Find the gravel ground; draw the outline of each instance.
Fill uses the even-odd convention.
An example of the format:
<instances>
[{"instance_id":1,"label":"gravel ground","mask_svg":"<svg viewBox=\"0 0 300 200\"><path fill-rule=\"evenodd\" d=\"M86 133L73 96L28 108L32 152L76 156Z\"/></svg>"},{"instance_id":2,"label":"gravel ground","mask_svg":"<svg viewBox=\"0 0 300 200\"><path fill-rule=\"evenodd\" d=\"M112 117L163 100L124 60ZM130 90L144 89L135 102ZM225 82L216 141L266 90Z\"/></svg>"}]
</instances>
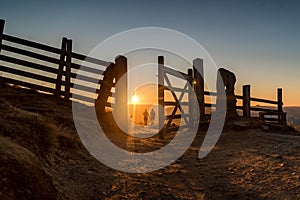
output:
<instances>
[{"instance_id":1,"label":"gravel ground","mask_svg":"<svg viewBox=\"0 0 300 200\"><path fill-rule=\"evenodd\" d=\"M29 151L26 155L35 161L29 164L39 163L36 176L47 176L47 192L57 193L51 196L52 199L300 199L300 137L298 133L292 133L288 129L278 130L267 130L255 121L248 122L239 120L226 126L217 144L209 155L202 159L197 159L198 152L205 132L200 130L195 141L182 157L167 167L150 173L136 174L125 173L109 168L92 157L81 144L73 124L70 103L37 93L31 90L27 90L1 85L1 97L15 108L40 114L45 119L57 127L57 138L58 144L51 158L36 158ZM168 138L163 142L155 138L139 141L124 137L122 142L123 147L137 152L156 149L168 142ZM39 199L33 194L37 191L31 191L26 195L17 196L11 194L22 194L27 185L10 185L10 191L0 190L0 199ZM10 149L1 148L1 155L13 155L13 149L18 148L17 154L25 147L16 147L17 143L12 137L12 144ZM0 188L8 188L7 181L16 178L8 175L1 173L0 178ZM5 166L6 162L2 162L4 157L0 158L0 172L14 168L16 164L10 164L13 166ZM32 172L20 172L18 179L27 179ZM1 134L0 142L7 141L8 136ZM117 133L112 140L118 143ZM15 121L21 125L23 122ZM51 178L52 184L48 183ZM16 155L15 159L19 159Z\"/></svg>"}]
</instances>

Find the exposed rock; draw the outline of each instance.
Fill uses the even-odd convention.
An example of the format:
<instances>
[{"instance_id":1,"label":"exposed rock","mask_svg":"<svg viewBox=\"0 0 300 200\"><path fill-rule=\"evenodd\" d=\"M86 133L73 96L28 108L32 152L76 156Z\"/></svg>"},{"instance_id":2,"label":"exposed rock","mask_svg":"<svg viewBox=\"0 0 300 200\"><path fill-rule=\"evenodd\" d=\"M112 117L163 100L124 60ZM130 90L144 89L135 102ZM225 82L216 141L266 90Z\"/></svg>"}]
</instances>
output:
<instances>
[{"instance_id":1,"label":"exposed rock","mask_svg":"<svg viewBox=\"0 0 300 200\"><path fill-rule=\"evenodd\" d=\"M220 68L218 71L220 75L217 80L217 89L218 97L216 98L224 98L221 94L224 86L225 86L226 98L227 104L227 108L226 117L229 118L235 117L237 116L236 105L237 100L236 99L234 90L235 90L236 77L234 73L227 70L223 68Z\"/></svg>"}]
</instances>

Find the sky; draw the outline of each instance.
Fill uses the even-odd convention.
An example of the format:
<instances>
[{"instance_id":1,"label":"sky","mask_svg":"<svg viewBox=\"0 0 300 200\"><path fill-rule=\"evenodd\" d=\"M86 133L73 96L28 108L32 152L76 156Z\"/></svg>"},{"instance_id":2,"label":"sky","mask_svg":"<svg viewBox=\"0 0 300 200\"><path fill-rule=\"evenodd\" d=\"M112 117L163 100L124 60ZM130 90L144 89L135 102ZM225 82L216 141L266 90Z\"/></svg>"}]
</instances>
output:
<instances>
[{"instance_id":1,"label":"sky","mask_svg":"<svg viewBox=\"0 0 300 200\"><path fill-rule=\"evenodd\" d=\"M175 30L183 33L194 39L206 49L218 66L222 66L234 72L237 76L236 93L241 94L242 85L250 84L252 96L276 100L276 89L282 86L284 95L284 105L289 106L300 106L300 65L300 1L255 0L251 1L194 1L190 0L182 1L169 1L165 0L159 1L134 0L128 1L115 0L105 1L58 1L54 0L50 1L32 0L25 1L3 0L0 3L0 18L7 20L4 33L59 47L63 35L74 40L74 51L85 54L89 53L97 44L113 35L133 28L146 27L161 27ZM112 59L117 55L112 55Z\"/></svg>"}]
</instances>

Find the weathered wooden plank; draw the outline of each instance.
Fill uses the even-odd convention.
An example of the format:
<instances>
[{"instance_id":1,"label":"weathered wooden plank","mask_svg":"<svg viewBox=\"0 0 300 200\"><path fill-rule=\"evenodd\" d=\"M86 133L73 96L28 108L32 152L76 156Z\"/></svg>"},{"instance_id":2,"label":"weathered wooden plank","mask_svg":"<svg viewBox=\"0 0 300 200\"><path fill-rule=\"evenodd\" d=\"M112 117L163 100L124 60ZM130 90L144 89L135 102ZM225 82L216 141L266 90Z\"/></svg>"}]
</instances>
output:
<instances>
[{"instance_id":1,"label":"weathered wooden plank","mask_svg":"<svg viewBox=\"0 0 300 200\"><path fill-rule=\"evenodd\" d=\"M104 112L105 114L105 108L104 103L108 101L109 95L109 94L111 91L113 86L113 82L115 77L115 64L110 64L106 69L103 75L103 80L101 81L100 88L101 94L98 95L96 100L95 103L95 107L97 115L102 115Z\"/></svg>"},{"instance_id":2,"label":"weathered wooden plank","mask_svg":"<svg viewBox=\"0 0 300 200\"><path fill-rule=\"evenodd\" d=\"M102 82L103 81L96 78L88 76L82 75L75 73L71 72L71 74L70 72L71 78L75 78L79 80L94 84L101 84ZM63 74L65 77L66 73L64 70L62 74ZM115 83L112 83L113 87L115 86Z\"/></svg>"},{"instance_id":3,"label":"weathered wooden plank","mask_svg":"<svg viewBox=\"0 0 300 200\"><path fill-rule=\"evenodd\" d=\"M54 93L54 88L51 88L35 84L22 81L13 79L11 78L4 77L0 77L0 80L4 81L4 82L20 86L26 87L31 89L35 89L41 91L52 93Z\"/></svg>"},{"instance_id":4,"label":"weathered wooden plank","mask_svg":"<svg viewBox=\"0 0 300 200\"><path fill-rule=\"evenodd\" d=\"M14 47L6 45L3 44L2 46L2 50L3 50L15 53L26 56L37 59L48 62L55 64L59 64L59 59L58 59L51 57L43 55L29 51Z\"/></svg>"},{"instance_id":5,"label":"weathered wooden plank","mask_svg":"<svg viewBox=\"0 0 300 200\"><path fill-rule=\"evenodd\" d=\"M196 119L194 119L194 111L196 103L196 100L193 95L194 91L194 86L193 69L191 68L187 70L189 77L188 94L188 109L189 119L189 123L190 127L193 127L193 124Z\"/></svg>"},{"instance_id":6,"label":"weathered wooden plank","mask_svg":"<svg viewBox=\"0 0 300 200\"><path fill-rule=\"evenodd\" d=\"M95 88L89 86L83 85L77 83L76 86L76 88L74 88L74 83L71 83L71 88L78 89L76 90L81 90L85 92L95 93L99 94L100 90L99 89L95 89ZM111 95L114 93L110 92L109 96L113 96ZM64 81L61 82L64 83Z\"/></svg>"},{"instance_id":7,"label":"weathered wooden plank","mask_svg":"<svg viewBox=\"0 0 300 200\"><path fill-rule=\"evenodd\" d=\"M110 65L112 63L110 62L109 62L98 59L86 56L87 55L83 55L78 53L72 52L72 58L78 59L79 60L83 60L87 62L94 63L92 64L97 64L102 66L106 66L106 67Z\"/></svg>"},{"instance_id":8,"label":"weathered wooden plank","mask_svg":"<svg viewBox=\"0 0 300 200\"><path fill-rule=\"evenodd\" d=\"M71 88L78 90L84 91L85 92L89 92L94 94L98 94L100 93L100 89L96 89L92 87L87 86L79 84L76 84L76 88L74 88L74 83L69 84L71 85ZM113 92L109 92L108 94L110 97L114 96L114 93ZM64 91L61 91L60 95L64 95ZM63 86L65 83L65 81L62 81Z\"/></svg>"},{"instance_id":9,"label":"weathered wooden plank","mask_svg":"<svg viewBox=\"0 0 300 200\"><path fill-rule=\"evenodd\" d=\"M243 106L236 106L236 110L237 109L243 110Z\"/></svg>"},{"instance_id":10,"label":"weathered wooden plank","mask_svg":"<svg viewBox=\"0 0 300 200\"><path fill-rule=\"evenodd\" d=\"M83 95L72 93L71 95L70 93L70 98L75 99L89 103L95 103L95 99L91 97L88 97Z\"/></svg>"},{"instance_id":11,"label":"weathered wooden plank","mask_svg":"<svg viewBox=\"0 0 300 200\"><path fill-rule=\"evenodd\" d=\"M271 104L276 104L277 106L278 102L276 101L268 100L259 98L255 98L251 97L250 100L252 101L264 103Z\"/></svg>"},{"instance_id":12,"label":"weathered wooden plank","mask_svg":"<svg viewBox=\"0 0 300 200\"><path fill-rule=\"evenodd\" d=\"M187 93L190 91L188 90L184 90L183 88L173 87L172 85L172 88L170 88L166 86L164 86L164 89L168 91L172 91L171 90L174 92L181 92L182 93L183 92Z\"/></svg>"},{"instance_id":13,"label":"weathered wooden plank","mask_svg":"<svg viewBox=\"0 0 300 200\"><path fill-rule=\"evenodd\" d=\"M241 95L235 95L236 100L237 99L239 99L243 100L243 96Z\"/></svg>"},{"instance_id":14,"label":"weathered wooden plank","mask_svg":"<svg viewBox=\"0 0 300 200\"><path fill-rule=\"evenodd\" d=\"M175 114L177 115L172 116L174 115L169 115L165 116L167 120L168 119L172 119L170 118L175 119L179 119L187 117L189 117L189 115L187 114Z\"/></svg>"},{"instance_id":15,"label":"weathered wooden plank","mask_svg":"<svg viewBox=\"0 0 300 200\"><path fill-rule=\"evenodd\" d=\"M197 97L199 109L200 115L200 121L204 121L205 119L205 100L204 81L204 77L203 60L199 58L198 58L194 60L193 61L194 80L195 81L194 85L194 89Z\"/></svg>"},{"instance_id":16,"label":"weathered wooden plank","mask_svg":"<svg viewBox=\"0 0 300 200\"><path fill-rule=\"evenodd\" d=\"M62 81L63 70L65 65L66 49L67 38L63 37L65 38L62 38L61 50L59 62L58 71L56 81L56 85L55 94L56 96L60 96Z\"/></svg>"},{"instance_id":17,"label":"weathered wooden plank","mask_svg":"<svg viewBox=\"0 0 300 200\"><path fill-rule=\"evenodd\" d=\"M277 104L278 114L279 112L278 117L278 123L281 124L285 123L287 122L283 122L281 119L281 114L283 111L283 107L282 88L278 88L277 91L277 98L278 102Z\"/></svg>"},{"instance_id":18,"label":"weathered wooden plank","mask_svg":"<svg viewBox=\"0 0 300 200\"><path fill-rule=\"evenodd\" d=\"M176 102L176 104L172 112L171 116L174 116L179 108L183 115L184 113L185 115L184 111L181 106L180 103L181 102L184 95L184 93L181 93L178 99L176 95L171 89L171 91L172 95L174 99ZM167 75L168 74L164 74L164 78L167 84L170 88L172 88L171 82L170 81ZM166 127L167 130L170 126L172 122L173 118L171 117L168 121ZM188 81L185 85L183 90L187 90L189 84ZM187 125L188 123L188 121L186 117L184 117L184 119L186 123Z\"/></svg>"},{"instance_id":19,"label":"weathered wooden plank","mask_svg":"<svg viewBox=\"0 0 300 200\"><path fill-rule=\"evenodd\" d=\"M187 81L189 77L188 74L186 74L182 72L175 70L166 66L162 66L164 67L164 72L167 74L169 74L176 77L182 79L186 79Z\"/></svg>"},{"instance_id":20,"label":"weathered wooden plank","mask_svg":"<svg viewBox=\"0 0 300 200\"><path fill-rule=\"evenodd\" d=\"M282 88L278 88L277 91L277 96L278 102L277 100L278 112L282 113L280 112L284 111L282 109L283 104L282 97Z\"/></svg>"},{"instance_id":21,"label":"weathered wooden plank","mask_svg":"<svg viewBox=\"0 0 300 200\"><path fill-rule=\"evenodd\" d=\"M5 20L1 19L0 20L0 54L1 52L2 46L3 32L4 32Z\"/></svg>"},{"instance_id":22,"label":"weathered wooden plank","mask_svg":"<svg viewBox=\"0 0 300 200\"><path fill-rule=\"evenodd\" d=\"M245 117L249 117L251 116L250 107L250 85L244 85L243 88L243 116Z\"/></svg>"},{"instance_id":23,"label":"weathered wooden plank","mask_svg":"<svg viewBox=\"0 0 300 200\"><path fill-rule=\"evenodd\" d=\"M53 53L60 54L60 49L58 48L53 47L46 45L31 41L19 38L14 36L3 34L3 40L4 40L15 43L34 48L46 51Z\"/></svg>"},{"instance_id":24,"label":"weathered wooden plank","mask_svg":"<svg viewBox=\"0 0 300 200\"><path fill-rule=\"evenodd\" d=\"M74 69L79 69L86 72L97 74L103 74L104 72L104 70L94 68L87 66L81 65L76 63L72 63L71 67Z\"/></svg>"},{"instance_id":25,"label":"weathered wooden plank","mask_svg":"<svg viewBox=\"0 0 300 200\"><path fill-rule=\"evenodd\" d=\"M70 74L71 78L75 78L83 81L91 83L96 84L99 82L99 79L98 79L91 77L83 75L78 74L71 72ZM62 75L63 74L65 77L66 75L66 71L63 71Z\"/></svg>"},{"instance_id":26,"label":"weathered wooden plank","mask_svg":"<svg viewBox=\"0 0 300 200\"><path fill-rule=\"evenodd\" d=\"M8 56L2 55L0 55L0 60L2 60L6 62L8 62L30 68L40 70L51 73L53 73L57 74L58 70L54 68L39 64L38 64L31 62L14 58Z\"/></svg>"},{"instance_id":27,"label":"weathered wooden plank","mask_svg":"<svg viewBox=\"0 0 300 200\"><path fill-rule=\"evenodd\" d=\"M177 104L177 102L171 101L165 101L164 104L166 106L176 106ZM179 103L183 106L188 106L191 104L188 102L181 102Z\"/></svg>"},{"instance_id":28,"label":"weathered wooden plank","mask_svg":"<svg viewBox=\"0 0 300 200\"><path fill-rule=\"evenodd\" d=\"M163 129L164 125L164 88L165 88L164 85L164 58L163 56L159 56L158 59L158 104L160 105L158 108L158 113L159 129ZM164 139L164 130L160 130L159 133L159 137L160 139Z\"/></svg>"},{"instance_id":29,"label":"weathered wooden plank","mask_svg":"<svg viewBox=\"0 0 300 200\"><path fill-rule=\"evenodd\" d=\"M217 92L214 92L204 91L204 95L213 96L217 96Z\"/></svg>"},{"instance_id":30,"label":"weathered wooden plank","mask_svg":"<svg viewBox=\"0 0 300 200\"><path fill-rule=\"evenodd\" d=\"M0 66L0 71L10 73L16 75L18 75L34 79L44 81L50 83L56 83L56 79L40 75L24 71L3 66Z\"/></svg>"},{"instance_id":31,"label":"weathered wooden plank","mask_svg":"<svg viewBox=\"0 0 300 200\"><path fill-rule=\"evenodd\" d=\"M127 74L127 58L123 56L117 56L115 59L115 66L116 76L115 80L116 84L115 91L115 105L116 105L115 109L118 114L117 118L119 127L124 131L127 132L128 128L128 102L127 89L128 85Z\"/></svg>"},{"instance_id":32,"label":"weathered wooden plank","mask_svg":"<svg viewBox=\"0 0 300 200\"><path fill-rule=\"evenodd\" d=\"M205 102L205 107L216 107L216 104L206 103Z\"/></svg>"},{"instance_id":33,"label":"weathered wooden plank","mask_svg":"<svg viewBox=\"0 0 300 200\"><path fill-rule=\"evenodd\" d=\"M66 55L66 62L65 85L65 99L69 99L70 97L71 80L71 61L72 45L72 40L67 40Z\"/></svg>"},{"instance_id":34,"label":"weathered wooden plank","mask_svg":"<svg viewBox=\"0 0 300 200\"><path fill-rule=\"evenodd\" d=\"M35 69L36 69L48 72L58 74L58 72L59 70L54 68L39 64L38 64L31 62L18 59L3 55L0 55L0 60L1 60L12 63ZM98 79L91 77L82 75L78 75L75 73L71 73L71 77L73 78L77 78L84 81L94 83L98 83L99 81ZM64 75L66 75L66 72L61 73Z\"/></svg>"},{"instance_id":35,"label":"weathered wooden plank","mask_svg":"<svg viewBox=\"0 0 300 200\"><path fill-rule=\"evenodd\" d=\"M96 99L95 99L91 97L86 96L79 94L75 93L71 93L70 96L70 97L73 101L74 99L77 100L84 101L82 102L90 103L94 104ZM107 102L105 102L103 106L106 107L112 107L113 103ZM64 95L63 92L62 95Z\"/></svg>"},{"instance_id":36,"label":"weathered wooden plank","mask_svg":"<svg viewBox=\"0 0 300 200\"><path fill-rule=\"evenodd\" d=\"M75 74L77 73L71 73L71 78L75 78L82 81L89 82L87 83L100 84L100 86L103 82L103 80L99 80L95 78L87 76L81 75L76 74L78 75ZM111 83L113 88L114 86L115 88L116 83ZM66 72L62 73L65 74L65 73Z\"/></svg>"}]
</instances>

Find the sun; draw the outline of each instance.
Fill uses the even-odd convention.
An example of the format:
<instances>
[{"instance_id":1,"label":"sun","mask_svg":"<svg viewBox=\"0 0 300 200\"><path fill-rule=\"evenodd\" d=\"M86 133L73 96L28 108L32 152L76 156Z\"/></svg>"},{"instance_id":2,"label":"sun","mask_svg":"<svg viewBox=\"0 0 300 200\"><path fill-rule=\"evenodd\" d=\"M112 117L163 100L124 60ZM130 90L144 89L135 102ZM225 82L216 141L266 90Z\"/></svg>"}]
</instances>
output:
<instances>
[{"instance_id":1,"label":"sun","mask_svg":"<svg viewBox=\"0 0 300 200\"><path fill-rule=\"evenodd\" d=\"M138 96L134 95L133 95L131 99L131 102L134 104L138 103L139 99Z\"/></svg>"}]
</instances>

